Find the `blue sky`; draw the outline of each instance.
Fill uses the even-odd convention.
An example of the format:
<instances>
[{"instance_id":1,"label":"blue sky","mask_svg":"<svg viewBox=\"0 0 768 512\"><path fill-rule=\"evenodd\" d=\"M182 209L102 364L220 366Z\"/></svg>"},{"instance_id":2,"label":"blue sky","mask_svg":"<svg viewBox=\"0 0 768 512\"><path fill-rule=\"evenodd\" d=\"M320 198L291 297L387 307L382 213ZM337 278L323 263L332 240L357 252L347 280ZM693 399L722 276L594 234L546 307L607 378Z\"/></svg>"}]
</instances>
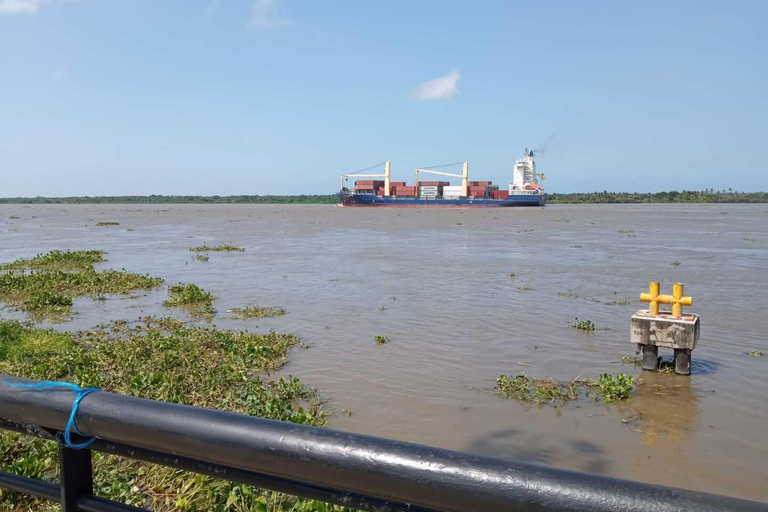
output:
<instances>
[{"instance_id":1,"label":"blue sky","mask_svg":"<svg viewBox=\"0 0 768 512\"><path fill-rule=\"evenodd\" d=\"M138 0L0 0L0 196L66 195L335 193L339 174L391 159L395 179L412 181L414 167L469 160L471 177L508 183L514 161L526 146L548 149L537 161L549 191L647 191L716 188L768 191L768 1L482 1Z\"/></svg>"}]
</instances>

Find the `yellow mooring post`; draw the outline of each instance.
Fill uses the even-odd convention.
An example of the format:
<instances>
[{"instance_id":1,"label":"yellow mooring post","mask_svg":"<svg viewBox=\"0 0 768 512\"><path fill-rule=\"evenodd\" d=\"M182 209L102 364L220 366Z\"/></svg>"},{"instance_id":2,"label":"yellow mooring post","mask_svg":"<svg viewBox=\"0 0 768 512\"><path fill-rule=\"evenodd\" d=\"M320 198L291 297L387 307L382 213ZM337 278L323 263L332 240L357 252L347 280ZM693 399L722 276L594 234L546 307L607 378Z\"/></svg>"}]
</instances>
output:
<instances>
[{"instance_id":1,"label":"yellow mooring post","mask_svg":"<svg viewBox=\"0 0 768 512\"><path fill-rule=\"evenodd\" d=\"M683 306L691 306L693 302L692 296L684 296L684 289L681 283L673 284L673 295L660 295L660 282L651 282L649 286L649 293L643 293L639 296L641 301L649 304L648 310L640 310L631 318L630 329L630 341L638 346L638 352L643 354L643 370L656 370L658 366L658 347L665 347L674 349L675 373L685 375L690 375L690 362L691 352L698 342L700 329L698 316L690 313L683 317ZM659 311L659 304L668 304L672 306L671 313Z\"/></svg>"},{"instance_id":2,"label":"yellow mooring post","mask_svg":"<svg viewBox=\"0 0 768 512\"><path fill-rule=\"evenodd\" d=\"M656 316L659 315L659 304L672 304L672 316L675 318L682 318L682 306L691 306L693 301L692 297L687 297L683 296L683 284L677 282L673 286L673 295L659 295L660 286L660 282L651 282L649 288L649 293L642 293L639 299L643 302L649 303L649 313Z\"/></svg>"}]
</instances>

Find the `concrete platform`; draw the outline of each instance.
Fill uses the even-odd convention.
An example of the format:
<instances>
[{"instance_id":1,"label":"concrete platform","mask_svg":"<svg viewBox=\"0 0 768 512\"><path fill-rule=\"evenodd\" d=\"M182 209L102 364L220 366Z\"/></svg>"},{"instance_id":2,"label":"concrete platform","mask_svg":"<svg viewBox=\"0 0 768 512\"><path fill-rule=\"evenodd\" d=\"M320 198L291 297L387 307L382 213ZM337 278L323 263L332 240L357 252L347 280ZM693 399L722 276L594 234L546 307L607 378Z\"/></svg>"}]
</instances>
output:
<instances>
[{"instance_id":1,"label":"concrete platform","mask_svg":"<svg viewBox=\"0 0 768 512\"><path fill-rule=\"evenodd\" d=\"M694 349L699 338L700 327L698 314L685 314L680 318L676 318L667 312L662 312L658 315L652 315L646 310L639 310L631 319L631 343L641 345L649 345L689 351Z\"/></svg>"}]
</instances>

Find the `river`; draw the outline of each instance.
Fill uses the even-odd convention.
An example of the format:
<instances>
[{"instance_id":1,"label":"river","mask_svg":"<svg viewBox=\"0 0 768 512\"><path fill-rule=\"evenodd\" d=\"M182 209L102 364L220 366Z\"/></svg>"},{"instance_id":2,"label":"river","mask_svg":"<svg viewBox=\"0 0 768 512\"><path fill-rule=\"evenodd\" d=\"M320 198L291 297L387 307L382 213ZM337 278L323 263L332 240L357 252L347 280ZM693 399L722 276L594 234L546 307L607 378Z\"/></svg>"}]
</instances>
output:
<instances>
[{"instance_id":1,"label":"river","mask_svg":"<svg viewBox=\"0 0 768 512\"><path fill-rule=\"evenodd\" d=\"M286 307L284 317L243 321L215 317L219 327L297 333L310 347L292 350L290 363L279 373L295 375L318 389L334 411L329 427L642 481L768 501L768 357L748 356L753 349L768 353L768 205L555 205L544 208L476 209L350 209L327 206L225 205L0 205L0 263L55 249L105 249L109 260L96 268L121 268L165 278L167 284L192 281L220 297L213 304L221 312L250 304ZM695 304L686 310L701 315L701 340L693 353L691 377L651 373L620 362L621 356L635 354L629 339L629 317L644 306L638 298L652 280L660 280L662 293L671 293L673 282L682 282ZM564 380L624 372L643 380L630 403L609 406L586 398L559 408L501 399L490 393L499 374L521 373ZM164 286L131 299L112 297L106 301L76 299L72 321L52 325L57 329L87 329L109 320L182 313L161 306L168 292ZM246 248L244 253L210 253L210 262L197 261L188 248L203 244L231 243ZM570 326L576 317L594 322L595 332L581 332ZM385 346L372 341L377 334L391 339ZM99 221L119 222L119 226L95 227ZM25 318L5 308L3 318Z\"/></svg>"}]
</instances>

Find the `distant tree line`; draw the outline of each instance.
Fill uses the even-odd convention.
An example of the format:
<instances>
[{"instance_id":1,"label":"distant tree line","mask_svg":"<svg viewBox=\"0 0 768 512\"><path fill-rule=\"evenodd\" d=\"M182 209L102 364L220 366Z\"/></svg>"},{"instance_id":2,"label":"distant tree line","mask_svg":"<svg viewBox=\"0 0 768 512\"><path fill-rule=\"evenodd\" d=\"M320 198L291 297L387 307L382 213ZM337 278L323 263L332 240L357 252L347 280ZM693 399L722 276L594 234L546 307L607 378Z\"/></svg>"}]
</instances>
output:
<instances>
[{"instance_id":1,"label":"distant tree line","mask_svg":"<svg viewBox=\"0 0 768 512\"><path fill-rule=\"evenodd\" d=\"M334 204L339 201L335 193L325 195L249 195L227 196L171 196L161 195L139 196L107 196L0 198L0 203L29 204L169 204L177 203L182 204ZM719 191L708 189L701 191L676 191L652 193L625 192L557 193L550 193L547 200L551 204L594 204L617 203L768 203L768 192L738 192L731 189Z\"/></svg>"},{"instance_id":2,"label":"distant tree line","mask_svg":"<svg viewBox=\"0 0 768 512\"><path fill-rule=\"evenodd\" d=\"M613 192L571 193L565 194L553 193L548 195L548 204L583 204L626 203L763 203L768 202L768 192L738 192L731 189L719 191L711 189L700 191L675 191L652 193L624 192Z\"/></svg>"},{"instance_id":3,"label":"distant tree line","mask_svg":"<svg viewBox=\"0 0 768 512\"><path fill-rule=\"evenodd\" d=\"M338 203L338 198L334 193L325 195L263 195L215 196L173 196L161 195L139 196L90 196L68 197L34 197L0 198L0 203L31 204L131 204L220 204L331 204Z\"/></svg>"}]
</instances>

